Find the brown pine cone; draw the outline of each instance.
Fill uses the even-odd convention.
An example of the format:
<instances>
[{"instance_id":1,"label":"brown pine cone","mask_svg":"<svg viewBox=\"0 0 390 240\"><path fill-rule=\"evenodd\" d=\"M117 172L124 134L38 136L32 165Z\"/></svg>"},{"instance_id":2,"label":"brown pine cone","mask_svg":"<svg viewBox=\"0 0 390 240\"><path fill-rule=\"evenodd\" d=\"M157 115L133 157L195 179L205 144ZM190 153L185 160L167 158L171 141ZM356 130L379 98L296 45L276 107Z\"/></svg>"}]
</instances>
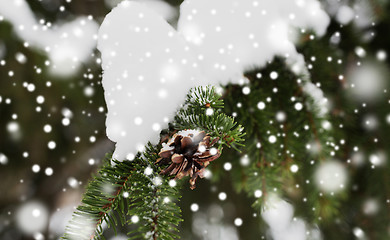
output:
<instances>
[{"instance_id":1,"label":"brown pine cone","mask_svg":"<svg viewBox=\"0 0 390 240\"><path fill-rule=\"evenodd\" d=\"M191 189L195 189L195 183L198 176L204 178L203 173L209 162L219 158L221 154L218 149L212 147L220 138L216 138L212 141L210 140L210 136L203 131L191 130L183 130L173 135L171 139L169 139L167 143L163 143L163 146L159 153L160 158L156 160L156 164L170 164L167 168L161 171L160 174L164 174L175 175L175 178L180 179L185 176L189 176L192 178L189 180Z\"/></svg>"}]
</instances>

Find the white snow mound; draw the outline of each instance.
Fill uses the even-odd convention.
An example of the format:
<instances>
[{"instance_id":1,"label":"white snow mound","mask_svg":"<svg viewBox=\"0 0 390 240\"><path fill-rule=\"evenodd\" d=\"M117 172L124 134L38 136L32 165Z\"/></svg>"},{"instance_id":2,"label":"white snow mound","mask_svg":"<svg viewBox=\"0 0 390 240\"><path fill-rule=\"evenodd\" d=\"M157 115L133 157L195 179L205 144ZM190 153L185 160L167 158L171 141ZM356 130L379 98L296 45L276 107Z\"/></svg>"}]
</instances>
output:
<instances>
[{"instance_id":1,"label":"white snow mound","mask_svg":"<svg viewBox=\"0 0 390 240\"><path fill-rule=\"evenodd\" d=\"M123 1L107 15L100 29L98 39L98 49L102 52L103 84L108 111L106 124L108 138L117 143L114 157L120 160L127 158L131 160L136 152L143 149L148 140L157 141L159 130L165 126L182 103L187 92L192 86L209 84L214 85L236 82L243 77L244 71L257 67L262 67L276 56L288 56L289 63L294 70L299 69L305 72L305 64L302 56L297 52L293 41L290 36L293 28L312 29L319 35L324 34L330 20L317 0L277 0L273 1L233 0L187 0L182 3L177 32L161 16L149 8L142 2Z\"/></svg>"},{"instance_id":2,"label":"white snow mound","mask_svg":"<svg viewBox=\"0 0 390 240\"><path fill-rule=\"evenodd\" d=\"M137 151L142 150L146 143L150 140L158 141L159 131L167 125L180 105L185 99L186 94L191 87L205 84L198 70L197 65L184 40L162 17L139 2L123 1L106 16L99 31L98 48L102 54L103 84L108 111L106 123L108 137L117 144L113 157L121 160L132 157Z\"/></svg>"}]
</instances>

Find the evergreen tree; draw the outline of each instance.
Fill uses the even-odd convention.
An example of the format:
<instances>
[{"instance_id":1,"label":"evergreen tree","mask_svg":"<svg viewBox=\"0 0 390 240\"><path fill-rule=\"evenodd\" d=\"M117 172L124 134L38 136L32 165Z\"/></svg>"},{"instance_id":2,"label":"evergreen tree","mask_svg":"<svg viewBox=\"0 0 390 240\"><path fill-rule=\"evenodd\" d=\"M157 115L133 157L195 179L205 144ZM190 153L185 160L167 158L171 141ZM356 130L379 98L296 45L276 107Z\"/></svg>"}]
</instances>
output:
<instances>
[{"instance_id":1,"label":"evergreen tree","mask_svg":"<svg viewBox=\"0 0 390 240\"><path fill-rule=\"evenodd\" d=\"M59 199L71 196L73 189L80 189L78 180L86 184L81 203L74 212L62 239L112 239L113 235L126 235L131 239L258 239L390 239L390 223L389 130L390 122L389 103L389 53L390 4L385 1L325 1L319 1L331 19L324 36L320 36L308 29L302 30L296 40L297 52L303 56L307 72L294 72L290 59L280 55L266 61L265 66L255 66L243 71L243 81L201 86L192 88L166 129L160 131L158 144L149 143L130 160L113 158L113 145L107 141L104 131L105 112L99 53L93 50L92 56L71 75L56 75L50 72L54 61L39 45L28 46L4 12L0 25L0 79L0 117L1 123L0 156L0 174L4 179L0 191L6 193L0 200L0 220L8 224L0 225L0 239L24 239L15 229L23 229L19 220L12 222L8 214L13 215L19 207L15 200L40 198L52 213L59 207ZM93 14L99 23L111 8L102 1L91 6L87 1L67 1L63 12L58 4L27 1L34 13L49 22L65 20L81 14ZM166 1L177 12L182 1ZM167 20L172 26L177 24L177 16ZM191 143L185 152L183 137ZM41 230L48 237L52 229ZM34 233L22 230L26 236ZM9 188L11 184L16 186L12 192ZM86 158L93 167L87 167Z\"/></svg>"}]
</instances>

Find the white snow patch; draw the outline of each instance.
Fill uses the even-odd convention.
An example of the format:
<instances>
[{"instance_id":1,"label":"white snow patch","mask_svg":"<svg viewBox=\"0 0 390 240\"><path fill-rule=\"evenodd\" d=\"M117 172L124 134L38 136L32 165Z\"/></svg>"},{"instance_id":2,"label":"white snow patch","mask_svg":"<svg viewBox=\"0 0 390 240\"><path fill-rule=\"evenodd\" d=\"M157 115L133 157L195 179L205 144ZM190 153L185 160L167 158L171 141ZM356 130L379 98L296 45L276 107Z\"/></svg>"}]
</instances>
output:
<instances>
[{"instance_id":1,"label":"white snow patch","mask_svg":"<svg viewBox=\"0 0 390 240\"><path fill-rule=\"evenodd\" d=\"M314 105L318 108L318 115L322 117L328 113L328 102L327 98L324 97L324 95L323 91L311 82L307 81L306 81L303 86L303 89L305 93L312 97L314 101Z\"/></svg>"},{"instance_id":2,"label":"white snow patch","mask_svg":"<svg viewBox=\"0 0 390 240\"><path fill-rule=\"evenodd\" d=\"M374 166L380 167L381 166L385 165L387 162L387 156L384 151L379 151L374 153L373 153L369 155L369 162Z\"/></svg>"},{"instance_id":3,"label":"white snow patch","mask_svg":"<svg viewBox=\"0 0 390 240\"><path fill-rule=\"evenodd\" d=\"M357 227L355 227L354 229L353 227L353 232L357 239L366 239L365 233L364 232L361 228Z\"/></svg>"},{"instance_id":4,"label":"white snow patch","mask_svg":"<svg viewBox=\"0 0 390 240\"><path fill-rule=\"evenodd\" d=\"M317 168L314 175L316 186L321 190L327 193L336 193L344 189L346 185L347 181L347 171L344 165L338 161L332 160L327 160L329 161L322 162Z\"/></svg>"},{"instance_id":5,"label":"white snow patch","mask_svg":"<svg viewBox=\"0 0 390 240\"><path fill-rule=\"evenodd\" d=\"M307 230L306 226L304 221L298 218L293 218L294 209L292 205L283 200L282 200L275 196L270 196L266 203L267 209L262 213L262 217L269 226L270 228L270 234L272 235L272 239L277 240L305 240L307 236L306 234Z\"/></svg>"},{"instance_id":6,"label":"white snow patch","mask_svg":"<svg viewBox=\"0 0 390 240\"><path fill-rule=\"evenodd\" d=\"M343 5L342 7L341 5L337 12L336 17L337 21L342 24L346 25L347 24L352 20L353 20L355 14L353 10L349 6Z\"/></svg>"},{"instance_id":7,"label":"white snow patch","mask_svg":"<svg viewBox=\"0 0 390 240\"><path fill-rule=\"evenodd\" d=\"M153 130L153 124L157 123L164 128L168 125L166 119L171 120L176 110L184 100L189 89L197 85L205 85L198 69L193 55L191 55L185 42L177 32L163 19L144 4L136 2L123 1L106 16L99 31L98 48L102 52L103 84L108 111L106 123L108 137L117 144L113 156L119 160L123 160L127 154L136 154L137 146L144 145L149 141L156 143L158 139L158 133ZM144 120L137 126L134 121L135 117L140 117ZM160 90L164 90L169 97L162 97L158 94ZM142 18L138 17L142 12Z\"/></svg>"},{"instance_id":8,"label":"white snow patch","mask_svg":"<svg viewBox=\"0 0 390 240\"><path fill-rule=\"evenodd\" d=\"M110 240L126 240L129 238L125 235L117 235L119 236L115 236L109 239Z\"/></svg>"},{"instance_id":9,"label":"white snow patch","mask_svg":"<svg viewBox=\"0 0 390 240\"><path fill-rule=\"evenodd\" d=\"M345 5L347 1L333 0L327 0L323 1L327 13L332 16L335 17L338 22L342 24L347 24L352 21L354 25L363 30L364 30L377 20L377 16L376 16L373 8L369 1L356 1L352 3L350 1L349 5Z\"/></svg>"},{"instance_id":10,"label":"white snow patch","mask_svg":"<svg viewBox=\"0 0 390 240\"><path fill-rule=\"evenodd\" d=\"M49 213L47 207L40 202L35 201L31 201L22 204L18 209L16 213L16 222L18 227L23 233L27 234L31 234L42 231L45 229L48 223Z\"/></svg>"},{"instance_id":11,"label":"white snow patch","mask_svg":"<svg viewBox=\"0 0 390 240\"><path fill-rule=\"evenodd\" d=\"M243 0L239 1L233 0L187 0L182 3L180 11L180 18L178 24L178 30L193 47L198 56L203 56L199 63L204 73L215 83L238 82L244 71L263 66L277 56L289 56L294 62L301 61L295 47L294 42L290 37L293 27L304 29L312 28L318 35L323 35L329 23L329 17L321 8L320 3L316 0L295 1L287 0L263 1Z\"/></svg>"},{"instance_id":12,"label":"white snow patch","mask_svg":"<svg viewBox=\"0 0 390 240\"><path fill-rule=\"evenodd\" d=\"M166 2L165 2L161 0L131 0L137 2L141 2L147 6L149 8L154 11L166 20L170 21L174 20L177 16L178 14L178 10L174 7ZM106 0L104 1L107 7L113 8L123 1L124 0Z\"/></svg>"},{"instance_id":13,"label":"white snow patch","mask_svg":"<svg viewBox=\"0 0 390 240\"><path fill-rule=\"evenodd\" d=\"M62 208L60 208L56 211L54 211L50 217L49 228L50 232L58 235L62 235L68 223L72 218L73 210L74 212L74 207L70 205L69 205Z\"/></svg>"},{"instance_id":14,"label":"white snow patch","mask_svg":"<svg viewBox=\"0 0 390 240\"><path fill-rule=\"evenodd\" d=\"M28 44L47 53L51 62L50 67L50 71L54 74L62 76L68 76L73 74L77 71L81 64L89 60L92 52L96 45L96 35L98 28L98 24L92 19L85 17L79 17L69 22L62 24L56 24L50 27L40 24L25 0L0 0L0 14L8 21L13 25L13 29L20 38Z\"/></svg>"},{"instance_id":15,"label":"white snow patch","mask_svg":"<svg viewBox=\"0 0 390 240\"><path fill-rule=\"evenodd\" d=\"M262 214L262 217L273 230L280 231L287 229L291 222L293 215L294 210L293 209L292 205L276 197L271 196L270 199L268 199L266 204L267 208Z\"/></svg>"},{"instance_id":16,"label":"white snow patch","mask_svg":"<svg viewBox=\"0 0 390 240\"><path fill-rule=\"evenodd\" d=\"M224 210L218 205L210 205L206 211L198 211L193 214L192 229L193 234L197 236L201 239L206 240L222 239L227 240L238 240L239 238L237 228L232 224L228 224L223 222L224 216Z\"/></svg>"},{"instance_id":17,"label":"white snow patch","mask_svg":"<svg viewBox=\"0 0 390 240\"><path fill-rule=\"evenodd\" d=\"M365 200L362 207L363 207L363 213L370 216L376 215L379 211L380 209L380 205L379 201L375 198L369 198Z\"/></svg>"},{"instance_id":18,"label":"white snow patch","mask_svg":"<svg viewBox=\"0 0 390 240\"><path fill-rule=\"evenodd\" d=\"M383 95L382 93L387 81L386 76L388 75L388 71L382 62L376 61L368 60L363 62L362 62L361 66L356 66L352 67L348 70L346 78L348 81L351 95L355 100L360 101L374 102L381 99Z\"/></svg>"},{"instance_id":19,"label":"white snow patch","mask_svg":"<svg viewBox=\"0 0 390 240\"><path fill-rule=\"evenodd\" d=\"M0 164L5 165L8 163L8 157L4 154L0 152Z\"/></svg>"},{"instance_id":20,"label":"white snow patch","mask_svg":"<svg viewBox=\"0 0 390 240\"><path fill-rule=\"evenodd\" d=\"M185 137L190 135L195 136L196 136L202 131L191 129L187 129L189 130L183 130L178 132L177 134L182 136Z\"/></svg>"},{"instance_id":21,"label":"white snow patch","mask_svg":"<svg viewBox=\"0 0 390 240\"><path fill-rule=\"evenodd\" d=\"M213 1L201 0L187 0L182 3L178 25L178 32L174 29L144 1L140 2L123 1L107 15L100 29L98 39L98 49L102 52L103 84L108 111L106 123L108 137L116 143L115 158L122 160L129 154L134 154L150 140L157 142L158 134L152 126L156 124L164 128L184 99L188 90L197 85L215 85L238 81L243 78L244 71L264 66L276 56L288 56L288 63L295 73L307 73L303 58L296 50L294 42L290 37L293 28L312 28L319 36L324 34L329 22L329 17L321 8L320 3L316 0L293 1L289 0L263 1L241 0L217 0Z\"/></svg>"}]
</instances>

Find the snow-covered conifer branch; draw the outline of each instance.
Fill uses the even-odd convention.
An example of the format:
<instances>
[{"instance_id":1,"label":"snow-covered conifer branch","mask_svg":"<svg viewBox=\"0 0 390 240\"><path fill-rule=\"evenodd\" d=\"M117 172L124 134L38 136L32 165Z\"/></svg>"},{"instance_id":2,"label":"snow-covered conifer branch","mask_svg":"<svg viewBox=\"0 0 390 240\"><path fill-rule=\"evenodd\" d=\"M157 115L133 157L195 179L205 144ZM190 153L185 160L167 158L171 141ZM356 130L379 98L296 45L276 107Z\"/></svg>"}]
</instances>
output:
<instances>
[{"instance_id":1,"label":"snow-covered conifer branch","mask_svg":"<svg viewBox=\"0 0 390 240\"><path fill-rule=\"evenodd\" d=\"M163 178L158 175L159 168L154 165L158 149L150 145L142 156L140 154L132 161L122 161L112 160L108 157L98 174L89 182L81 204L74 213L72 219L67 228L63 239L75 240L76 239L104 239L103 232L103 223L107 224L109 228L113 228L116 233L118 225L137 224L136 231L129 233L138 240L142 234L147 239L148 233L152 233L153 239L157 239L157 236L162 236L166 239L174 239L176 235L174 231L181 220L180 215L180 210L176 204L179 198L179 193L177 188L173 187L168 184L169 179ZM169 197L169 202L164 198ZM111 165L113 161L116 165Z\"/></svg>"},{"instance_id":2,"label":"snow-covered conifer branch","mask_svg":"<svg viewBox=\"0 0 390 240\"><path fill-rule=\"evenodd\" d=\"M245 140L243 138L245 135L243 126L237 124L233 118L222 112L222 109L224 105L220 95L216 91L215 87L198 87L191 90L187 96L186 103L182 109L178 113L175 119L174 126L178 129L183 129L198 128L204 130L214 137L219 137L221 141L220 148L224 145L238 150L238 146L243 146L242 142Z\"/></svg>"},{"instance_id":3,"label":"snow-covered conifer branch","mask_svg":"<svg viewBox=\"0 0 390 240\"><path fill-rule=\"evenodd\" d=\"M74 213L62 240L104 239L103 230L104 223L116 232L119 225L136 225L135 229L128 233L130 239L177 239L177 226L182 221L179 208L176 204L180 197L176 181L169 176L164 176L160 174L164 164L156 164L161 152L161 143L155 146L149 143L144 152L140 152L131 160L119 161L108 155L98 174L89 182L81 204ZM244 134L241 126L236 123L234 119L222 113L223 103L213 86L194 88L189 92L187 100L183 108L179 110L171 129L165 130L161 133L168 133L168 136L177 130L188 129L195 129L207 132L214 139L221 139L217 145L220 150L224 144L236 148L242 144ZM209 115L208 109L216 111Z\"/></svg>"}]
</instances>

